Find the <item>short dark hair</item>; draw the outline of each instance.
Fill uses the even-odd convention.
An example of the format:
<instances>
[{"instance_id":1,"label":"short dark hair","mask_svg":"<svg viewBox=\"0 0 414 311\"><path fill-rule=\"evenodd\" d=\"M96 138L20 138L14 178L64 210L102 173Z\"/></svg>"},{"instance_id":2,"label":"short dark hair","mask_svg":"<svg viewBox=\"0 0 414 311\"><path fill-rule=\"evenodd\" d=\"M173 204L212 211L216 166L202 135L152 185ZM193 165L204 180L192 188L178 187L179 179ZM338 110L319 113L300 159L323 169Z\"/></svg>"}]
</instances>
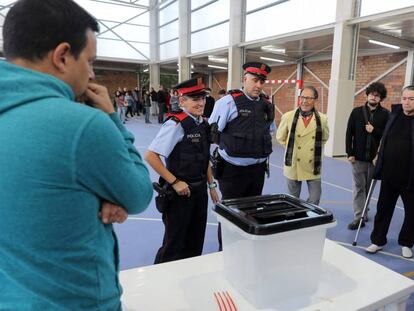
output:
<instances>
[{"instance_id":1,"label":"short dark hair","mask_svg":"<svg viewBox=\"0 0 414 311\"><path fill-rule=\"evenodd\" d=\"M408 86L404 86L401 91L402 94L405 90L414 91L414 85L406 85Z\"/></svg>"},{"instance_id":2,"label":"short dark hair","mask_svg":"<svg viewBox=\"0 0 414 311\"><path fill-rule=\"evenodd\" d=\"M367 96L370 94L375 93L379 94L381 99L381 100L386 98L387 94L387 91L384 84L380 82L374 82L367 87L365 92Z\"/></svg>"},{"instance_id":3,"label":"short dark hair","mask_svg":"<svg viewBox=\"0 0 414 311\"><path fill-rule=\"evenodd\" d=\"M87 30L89 29L95 32L99 32L99 27L96 19L72 0L19 0L15 4L9 11L5 19L3 27L3 48L4 54L7 59L21 58L33 61L43 59L47 54L61 43L66 42L70 44L72 54L76 59L87 44Z\"/></svg>"},{"instance_id":4,"label":"short dark hair","mask_svg":"<svg viewBox=\"0 0 414 311\"><path fill-rule=\"evenodd\" d=\"M221 94L225 95L226 94L226 90L222 89L221 88L218 92L218 94L220 94L221 96Z\"/></svg>"},{"instance_id":5,"label":"short dark hair","mask_svg":"<svg viewBox=\"0 0 414 311\"><path fill-rule=\"evenodd\" d=\"M300 92L300 96L305 89L310 89L313 93L313 95L314 99L318 99L318 92L316 88L314 86L310 85L305 85L307 86L304 86Z\"/></svg>"}]
</instances>

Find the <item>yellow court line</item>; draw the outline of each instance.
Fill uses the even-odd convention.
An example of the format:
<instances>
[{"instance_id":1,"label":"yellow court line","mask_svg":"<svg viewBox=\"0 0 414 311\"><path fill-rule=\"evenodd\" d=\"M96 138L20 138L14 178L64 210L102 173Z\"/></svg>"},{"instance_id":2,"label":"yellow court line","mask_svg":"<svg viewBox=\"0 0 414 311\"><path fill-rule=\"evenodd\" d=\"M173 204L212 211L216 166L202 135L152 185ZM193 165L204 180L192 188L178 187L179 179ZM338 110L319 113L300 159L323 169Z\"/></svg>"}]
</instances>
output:
<instances>
[{"instance_id":1,"label":"yellow court line","mask_svg":"<svg viewBox=\"0 0 414 311\"><path fill-rule=\"evenodd\" d=\"M410 272L403 273L404 276L409 277L409 278L414 277L414 271L410 271Z\"/></svg>"}]
</instances>

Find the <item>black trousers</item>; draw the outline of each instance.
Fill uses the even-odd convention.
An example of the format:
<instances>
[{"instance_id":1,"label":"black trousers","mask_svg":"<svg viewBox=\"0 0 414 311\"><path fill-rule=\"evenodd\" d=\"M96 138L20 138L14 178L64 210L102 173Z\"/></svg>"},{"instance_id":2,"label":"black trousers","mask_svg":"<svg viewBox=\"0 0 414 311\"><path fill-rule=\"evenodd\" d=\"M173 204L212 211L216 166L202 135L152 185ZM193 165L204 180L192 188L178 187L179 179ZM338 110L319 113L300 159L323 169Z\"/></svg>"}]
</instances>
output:
<instances>
[{"instance_id":1,"label":"black trousers","mask_svg":"<svg viewBox=\"0 0 414 311\"><path fill-rule=\"evenodd\" d=\"M221 192L223 201L225 199L238 198L261 195L262 193L264 182L266 166L266 162L261 163L248 166L236 166L224 161L223 177L219 181L219 188ZM219 251L223 250L222 249L221 224L219 223L218 231Z\"/></svg>"},{"instance_id":2,"label":"black trousers","mask_svg":"<svg viewBox=\"0 0 414 311\"><path fill-rule=\"evenodd\" d=\"M163 222L165 226L165 230L162 247L158 250L154 263L155 264L197 256L201 255L203 247L204 241L207 218L207 212L208 198L205 183L203 189L192 190L190 197L184 196L180 196L175 194L168 207L162 216Z\"/></svg>"},{"instance_id":3,"label":"black trousers","mask_svg":"<svg viewBox=\"0 0 414 311\"><path fill-rule=\"evenodd\" d=\"M404 205L405 217L399 234L398 241L399 245L411 248L414 244L414 190L407 190L406 187L398 186L391 182L383 181L382 180L381 185L379 198L377 206L377 213L374 222L374 228L371 234L371 243L381 246L387 244L387 234L396 204L399 196L402 198Z\"/></svg>"}]
</instances>

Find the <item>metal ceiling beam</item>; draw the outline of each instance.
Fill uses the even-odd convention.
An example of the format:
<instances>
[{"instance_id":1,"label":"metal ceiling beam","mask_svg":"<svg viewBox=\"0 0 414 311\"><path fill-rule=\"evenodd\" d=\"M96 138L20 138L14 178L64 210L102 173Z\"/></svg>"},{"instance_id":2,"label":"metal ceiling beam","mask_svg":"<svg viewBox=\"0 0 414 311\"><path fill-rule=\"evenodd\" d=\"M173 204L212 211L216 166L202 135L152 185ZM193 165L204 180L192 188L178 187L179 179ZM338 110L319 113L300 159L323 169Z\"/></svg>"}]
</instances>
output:
<instances>
[{"instance_id":1,"label":"metal ceiling beam","mask_svg":"<svg viewBox=\"0 0 414 311\"><path fill-rule=\"evenodd\" d=\"M238 46L249 48L256 48L260 47L264 45L273 44L279 44L287 42L296 40L312 38L329 34L333 34L334 30L335 23L325 25L311 28L303 30L304 29L288 33L281 34L274 36L259 39L252 41L242 43Z\"/></svg>"},{"instance_id":2,"label":"metal ceiling beam","mask_svg":"<svg viewBox=\"0 0 414 311\"><path fill-rule=\"evenodd\" d=\"M116 5L130 7L142 9L147 9L150 7L146 6L137 4L134 2L127 2L119 0L89 0L95 2L99 2L103 3Z\"/></svg>"},{"instance_id":3,"label":"metal ceiling beam","mask_svg":"<svg viewBox=\"0 0 414 311\"><path fill-rule=\"evenodd\" d=\"M373 31L366 29L360 29L360 36L367 39L371 39L398 46L405 48L410 49L414 48L414 43L400 38L385 34Z\"/></svg>"},{"instance_id":4,"label":"metal ceiling beam","mask_svg":"<svg viewBox=\"0 0 414 311\"><path fill-rule=\"evenodd\" d=\"M147 11L141 12L141 13L130 18L121 22L119 22L119 24L112 27L109 27L105 25L106 29L107 27L108 29L101 33L99 34L101 35L109 31L112 31L113 33L113 29L114 29L134 19L150 11L148 9Z\"/></svg>"},{"instance_id":5,"label":"metal ceiling beam","mask_svg":"<svg viewBox=\"0 0 414 311\"><path fill-rule=\"evenodd\" d=\"M347 21L347 25L351 25L360 24L361 27L368 27L373 26L379 23L393 22L406 20L410 20L414 19L414 6L404 8L385 12L384 12L366 16L354 18Z\"/></svg>"},{"instance_id":6,"label":"metal ceiling beam","mask_svg":"<svg viewBox=\"0 0 414 311\"><path fill-rule=\"evenodd\" d=\"M151 60L138 49L135 47L128 41L123 38L117 33L115 32L111 29L109 29L111 32L126 44L142 56L147 60ZM102 21L99 21L101 24L108 28Z\"/></svg>"}]
</instances>

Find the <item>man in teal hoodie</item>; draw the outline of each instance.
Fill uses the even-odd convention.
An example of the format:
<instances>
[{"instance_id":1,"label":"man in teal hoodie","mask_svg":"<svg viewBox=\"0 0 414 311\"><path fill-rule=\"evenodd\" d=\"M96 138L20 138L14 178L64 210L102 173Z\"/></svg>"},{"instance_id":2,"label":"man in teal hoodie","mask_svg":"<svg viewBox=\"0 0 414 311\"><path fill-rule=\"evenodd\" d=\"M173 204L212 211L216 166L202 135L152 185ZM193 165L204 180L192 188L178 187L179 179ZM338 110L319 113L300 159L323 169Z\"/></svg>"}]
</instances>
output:
<instances>
[{"instance_id":1,"label":"man in teal hoodie","mask_svg":"<svg viewBox=\"0 0 414 311\"><path fill-rule=\"evenodd\" d=\"M141 212L146 209L153 195L148 171L133 144L134 138L122 125L115 112L106 88L90 82L94 77L92 64L96 56L96 35L98 25L95 19L71 0L20 0L8 11L3 28L3 50L8 62L0 61L0 306L0 310L121 310L120 296L122 292L118 279L118 244L111 223L124 221L127 215ZM94 108L75 102L82 95Z\"/></svg>"}]
</instances>

